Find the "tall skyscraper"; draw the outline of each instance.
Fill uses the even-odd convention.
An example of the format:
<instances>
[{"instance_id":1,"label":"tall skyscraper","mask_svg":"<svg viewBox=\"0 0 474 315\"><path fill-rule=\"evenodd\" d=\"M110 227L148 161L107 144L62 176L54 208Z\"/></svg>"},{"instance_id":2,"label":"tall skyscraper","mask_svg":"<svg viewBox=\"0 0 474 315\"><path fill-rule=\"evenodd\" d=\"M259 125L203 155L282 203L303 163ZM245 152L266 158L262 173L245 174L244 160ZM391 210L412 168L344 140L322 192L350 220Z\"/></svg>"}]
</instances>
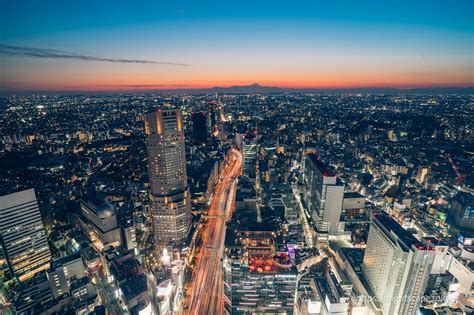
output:
<instances>
[{"instance_id":1,"label":"tall skyscraper","mask_svg":"<svg viewBox=\"0 0 474 315\"><path fill-rule=\"evenodd\" d=\"M215 134L217 130L217 123L219 122L220 118L221 111L220 108L220 104L217 102L210 102L208 103L209 109L208 111L209 115L209 124L211 132L211 135L215 135Z\"/></svg>"},{"instance_id":2,"label":"tall skyscraper","mask_svg":"<svg viewBox=\"0 0 474 315\"><path fill-rule=\"evenodd\" d=\"M255 180L256 176L256 172L258 152L258 146L254 142L250 142L248 143L244 143L242 148L243 164L243 175L253 180Z\"/></svg>"},{"instance_id":3,"label":"tall skyscraper","mask_svg":"<svg viewBox=\"0 0 474 315\"><path fill-rule=\"evenodd\" d=\"M21 282L31 278L42 270L46 270L50 268L51 255L46 236L46 232L44 228L34 190L29 189L0 197L0 240L7 259L9 267L13 275Z\"/></svg>"},{"instance_id":4,"label":"tall skyscraper","mask_svg":"<svg viewBox=\"0 0 474 315\"><path fill-rule=\"evenodd\" d=\"M193 131L193 139L195 143L206 143L208 138L208 134L207 117L206 113L202 112L192 113Z\"/></svg>"},{"instance_id":5,"label":"tall skyscraper","mask_svg":"<svg viewBox=\"0 0 474 315\"><path fill-rule=\"evenodd\" d=\"M431 248L419 241L411 234L400 226L397 222L386 214L376 214L372 220L362 267L364 275L370 287L382 306L383 314L417 314L435 256L435 251Z\"/></svg>"},{"instance_id":6,"label":"tall skyscraper","mask_svg":"<svg viewBox=\"0 0 474 315\"><path fill-rule=\"evenodd\" d=\"M151 190L151 207L153 222L155 244L157 248L173 243L178 244L186 240L191 224L191 213L190 194L187 182L187 178L185 154L185 143L181 111L177 109L158 109L148 115L145 124L145 130L148 137L147 142L147 149Z\"/></svg>"},{"instance_id":7,"label":"tall skyscraper","mask_svg":"<svg viewBox=\"0 0 474 315\"><path fill-rule=\"evenodd\" d=\"M303 174L304 178L305 188L304 197L309 209L311 215L316 225L319 234L324 233L331 235L338 235L344 232L344 223L340 221L342 205L344 197L344 185L341 181L316 154L311 153L306 155Z\"/></svg>"}]
</instances>

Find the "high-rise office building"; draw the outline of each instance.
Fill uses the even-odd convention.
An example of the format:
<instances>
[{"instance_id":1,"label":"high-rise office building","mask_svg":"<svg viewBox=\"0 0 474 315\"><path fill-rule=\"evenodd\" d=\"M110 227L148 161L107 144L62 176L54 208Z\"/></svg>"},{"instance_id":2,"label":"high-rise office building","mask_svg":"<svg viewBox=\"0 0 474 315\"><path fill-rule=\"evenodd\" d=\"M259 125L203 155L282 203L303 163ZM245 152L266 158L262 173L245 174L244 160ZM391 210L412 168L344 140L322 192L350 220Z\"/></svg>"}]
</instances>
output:
<instances>
[{"instance_id":1,"label":"high-rise office building","mask_svg":"<svg viewBox=\"0 0 474 315\"><path fill-rule=\"evenodd\" d=\"M147 151L149 167L149 173L151 188L151 208L153 219L155 246L158 248L172 243L177 244L184 242L187 238L191 223L191 213L190 194L187 182L187 178L185 154L185 142L182 122L181 111L177 109L158 109L148 115L145 124L145 130L148 137L147 142Z\"/></svg>"},{"instance_id":2,"label":"high-rise office building","mask_svg":"<svg viewBox=\"0 0 474 315\"><path fill-rule=\"evenodd\" d=\"M0 240L10 269L13 275L21 282L31 278L42 270L46 270L50 268L51 255L46 236L46 232L44 228L34 190L29 189L0 197Z\"/></svg>"},{"instance_id":3,"label":"high-rise office building","mask_svg":"<svg viewBox=\"0 0 474 315\"><path fill-rule=\"evenodd\" d=\"M133 250L133 249L137 248L136 228L131 215L128 216L122 219L121 226L122 231L123 247L129 250Z\"/></svg>"},{"instance_id":4,"label":"high-rise office building","mask_svg":"<svg viewBox=\"0 0 474 315\"><path fill-rule=\"evenodd\" d=\"M230 285L226 298L230 301L231 314L253 314L257 313L276 314L293 314L297 283L298 272L295 267L287 268L282 268L270 258L264 257L250 257L249 262L238 259L231 259L230 266L225 265L227 269L233 270L227 276L228 281L225 284L226 288ZM255 267L260 271L251 270Z\"/></svg>"},{"instance_id":5,"label":"high-rise office building","mask_svg":"<svg viewBox=\"0 0 474 315\"><path fill-rule=\"evenodd\" d=\"M218 102L209 102L208 105L209 111L208 109L208 114L209 118L208 119L208 123L211 133L212 136L216 136L218 132L218 125L222 118L222 105Z\"/></svg>"},{"instance_id":6,"label":"high-rise office building","mask_svg":"<svg viewBox=\"0 0 474 315\"><path fill-rule=\"evenodd\" d=\"M253 180L255 180L256 176L256 171L258 151L258 145L253 142L247 142L249 143L244 143L242 148L243 164L243 175Z\"/></svg>"},{"instance_id":7,"label":"high-rise office building","mask_svg":"<svg viewBox=\"0 0 474 315\"><path fill-rule=\"evenodd\" d=\"M340 221L342 207L344 196L344 185L342 182L316 154L311 153L306 155L304 163L304 172L303 172L305 188L304 197L311 215L316 225L317 230L319 234L338 235L344 232L344 223Z\"/></svg>"},{"instance_id":8,"label":"high-rise office building","mask_svg":"<svg viewBox=\"0 0 474 315\"><path fill-rule=\"evenodd\" d=\"M224 260L223 264L225 272L224 277L224 298L226 311L231 314L293 314L294 311L298 272L291 259L288 251L277 251L276 240L276 233L266 225L252 225L232 228L234 235L229 234L229 238L226 238L227 246L225 251L227 255Z\"/></svg>"},{"instance_id":9,"label":"high-rise office building","mask_svg":"<svg viewBox=\"0 0 474 315\"><path fill-rule=\"evenodd\" d=\"M11 279L12 281L13 277L9 267L8 264L5 252L4 252L2 243L0 241L0 283L8 283Z\"/></svg>"},{"instance_id":10,"label":"high-rise office building","mask_svg":"<svg viewBox=\"0 0 474 315\"><path fill-rule=\"evenodd\" d=\"M208 132L207 117L206 113L202 112L197 112L192 114L193 130L193 139L195 143L206 143L208 139Z\"/></svg>"},{"instance_id":11,"label":"high-rise office building","mask_svg":"<svg viewBox=\"0 0 474 315\"><path fill-rule=\"evenodd\" d=\"M369 285L375 296L381 304L384 314L417 314L435 256L435 251L418 240L411 234L400 226L396 221L386 214L376 214L372 220L362 267L363 273Z\"/></svg>"},{"instance_id":12,"label":"high-rise office building","mask_svg":"<svg viewBox=\"0 0 474 315\"><path fill-rule=\"evenodd\" d=\"M461 231L467 231L471 230L474 226L474 194L467 192L462 191L457 193L451 201L450 204L449 219L452 223L456 229L458 229Z\"/></svg>"}]
</instances>

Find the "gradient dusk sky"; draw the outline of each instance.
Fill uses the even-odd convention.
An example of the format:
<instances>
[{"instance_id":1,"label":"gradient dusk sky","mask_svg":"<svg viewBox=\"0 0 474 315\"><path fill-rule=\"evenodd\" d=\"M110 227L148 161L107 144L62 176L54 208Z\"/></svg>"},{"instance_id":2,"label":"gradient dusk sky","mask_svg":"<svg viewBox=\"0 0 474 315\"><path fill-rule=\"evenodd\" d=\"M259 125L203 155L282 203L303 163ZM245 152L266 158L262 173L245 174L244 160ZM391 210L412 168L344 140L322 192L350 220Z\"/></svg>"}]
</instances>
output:
<instances>
[{"instance_id":1,"label":"gradient dusk sky","mask_svg":"<svg viewBox=\"0 0 474 315\"><path fill-rule=\"evenodd\" d=\"M0 89L16 91L63 90L137 90L173 88L192 88L251 84L255 82L265 85L288 87L387 87L474 86L474 1L441 0L421 1L414 0L316 1L199 1L195 0L181 1L79 1L69 0L47 1L0 0Z\"/></svg>"}]
</instances>

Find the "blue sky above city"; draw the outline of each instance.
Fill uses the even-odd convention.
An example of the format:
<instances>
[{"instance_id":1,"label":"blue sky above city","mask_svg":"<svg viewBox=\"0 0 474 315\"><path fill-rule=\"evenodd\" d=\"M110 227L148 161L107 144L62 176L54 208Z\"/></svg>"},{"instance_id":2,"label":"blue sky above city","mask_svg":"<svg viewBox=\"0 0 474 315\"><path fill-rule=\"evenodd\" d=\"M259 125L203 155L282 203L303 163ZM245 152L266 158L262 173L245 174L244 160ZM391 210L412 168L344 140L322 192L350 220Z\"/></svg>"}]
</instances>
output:
<instances>
[{"instance_id":1,"label":"blue sky above city","mask_svg":"<svg viewBox=\"0 0 474 315\"><path fill-rule=\"evenodd\" d=\"M1 13L0 59L2 71L0 83L4 89L60 90L201 87L248 84L256 82L260 84L293 87L346 87L379 86L408 87L431 86L470 86L474 84L473 65L473 1L202 1L3 1Z\"/></svg>"}]
</instances>

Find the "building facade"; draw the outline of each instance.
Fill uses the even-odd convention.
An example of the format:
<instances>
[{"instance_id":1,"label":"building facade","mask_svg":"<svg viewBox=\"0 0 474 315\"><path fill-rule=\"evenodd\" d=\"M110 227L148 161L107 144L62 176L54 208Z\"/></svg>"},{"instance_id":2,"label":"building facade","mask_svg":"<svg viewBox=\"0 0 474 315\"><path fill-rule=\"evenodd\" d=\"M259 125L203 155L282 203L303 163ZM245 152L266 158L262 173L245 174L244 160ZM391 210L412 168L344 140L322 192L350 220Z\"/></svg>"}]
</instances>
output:
<instances>
[{"instance_id":1,"label":"building facade","mask_svg":"<svg viewBox=\"0 0 474 315\"><path fill-rule=\"evenodd\" d=\"M242 148L243 164L243 175L250 179L255 180L256 176L256 170L258 151L258 145L252 142L248 142L250 143L244 143Z\"/></svg>"},{"instance_id":2,"label":"building facade","mask_svg":"<svg viewBox=\"0 0 474 315\"><path fill-rule=\"evenodd\" d=\"M327 165L315 154L309 153L306 157L304 163L304 170L303 174L305 187L304 192L304 198L319 234L338 235L342 234L344 230L344 223L340 221L342 207L344 196L344 184L334 173L330 171Z\"/></svg>"},{"instance_id":3,"label":"building facade","mask_svg":"<svg viewBox=\"0 0 474 315\"><path fill-rule=\"evenodd\" d=\"M207 114L204 112L197 112L192 114L193 129L193 139L196 144L206 143L208 139L208 131Z\"/></svg>"},{"instance_id":4,"label":"building facade","mask_svg":"<svg viewBox=\"0 0 474 315\"><path fill-rule=\"evenodd\" d=\"M386 214L376 214L373 219L370 229L365 253L362 266L363 273L377 300L381 303L384 314L417 314L435 256L435 251L418 240L401 226L393 219Z\"/></svg>"},{"instance_id":5,"label":"building facade","mask_svg":"<svg viewBox=\"0 0 474 315\"><path fill-rule=\"evenodd\" d=\"M343 201L341 217L342 217L344 221L358 221L366 219L365 210L365 197L359 193L353 192L345 192Z\"/></svg>"},{"instance_id":6,"label":"building facade","mask_svg":"<svg viewBox=\"0 0 474 315\"><path fill-rule=\"evenodd\" d=\"M160 248L171 243L180 244L186 241L191 225L191 213L190 194L187 181L187 177L185 153L185 143L181 111L177 109L158 109L148 115L145 124L145 129L147 136L147 151L149 167L149 173L151 188L151 208L153 223L155 246Z\"/></svg>"},{"instance_id":7,"label":"building facade","mask_svg":"<svg viewBox=\"0 0 474 315\"><path fill-rule=\"evenodd\" d=\"M78 253L73 255L67 256L57 260L53 261L51 270L48 271L47 276L51 286L53 297L56 298L70 292L71 282L72 278L80 279L86 276L85 267L82 259L80 253Z\"/></svg>"},{"instance_id":8,"label":"building facade","mask_svg":"<svg viewBox=\"0 0 474 315\"><path fill-rule=\"evenodd\" d=\"M294 266L290 265L280 264L270 257L260 256L252 256L247 259L243 259L235 257L227 259L225 265L227 270L225 283L226 291L226 298L230 303L231 314L248 314L261 313L284 314L293 314L294 308L298 272Z\"/></svg>"},{"instance_id":9,"label":"building facade","mask_svg":"<svg viewBox=\"0 0 474 315\"><path fill-rule=\"evenodd\" d=\"M271 227L264 224L259 224L254 226L243 226L234 228L234 235L228 235L226 253L223 264L224 268L224 295L226 311L231 314L254 314L258 313L273 314L293 314L294 310L298 272L287 250L277 252L276 243L276 234Z\"/></svg>"},{"instance_id":10,"label":"building facade","mask_svg":"<svg viewBox=\"0 0 474 315\"><path fill-rule=\"evenodd\" d=\"M462 191L457 193L454 197L451 202L450 207L449 219L459 230L464 231L474 231L474 194L467 192Z\"/></svg>"},{"instance_id":11,"label":"building facade","mask_svg":"<svg viewBox=\"0 0 474 315\"><path fill-rule=\"evenodd\" d=\"M31 278L39 272L50 268L51 255L46 236L46 232L44 228L34 190L29 189L0 197L0 240L11 272L21 282Z\"/></svg>"},{"instance_id":12,"label":"building facade","mask_svg":"<svg viewBox=\"0 0 474 315\"><path fill-rule=\"evenodd\" d=\"M104 246L107 245L118 247L122 244L120 229L118 225L115 207L109 202L92 195L82 199L80 203L81 207L81 215L79 219L79 222L84 232L91 241L96 249L100 252L104 251Z\"/></svg>"}]
</instances>

